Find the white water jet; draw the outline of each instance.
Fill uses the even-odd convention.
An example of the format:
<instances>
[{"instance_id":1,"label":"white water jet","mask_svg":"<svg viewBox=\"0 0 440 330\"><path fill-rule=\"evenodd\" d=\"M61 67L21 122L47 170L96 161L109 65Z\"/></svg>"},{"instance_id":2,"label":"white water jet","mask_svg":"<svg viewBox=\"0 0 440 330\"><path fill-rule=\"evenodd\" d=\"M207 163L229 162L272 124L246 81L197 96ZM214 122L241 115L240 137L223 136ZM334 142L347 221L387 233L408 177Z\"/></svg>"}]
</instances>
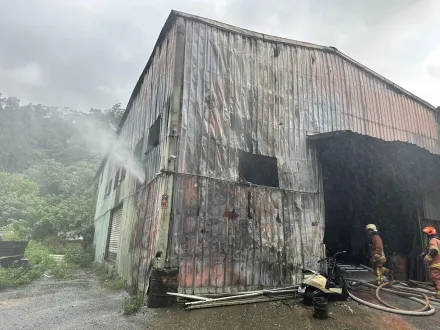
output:
<instances>
[{"instance_id":1,"label":"white water jet","mask_svg":"<svg viewBox=\"0 0 440 330\"><path fill-rule=\"evenodd\" d=\"M94 119L83 116L74 122L74 126L90 151L96 153L101 154L103 158L105 155L109 155L109 160L113 160L119 166L124 167L129 174L135 177L143 184L145 180L145 171L142 164L138 161L130 148L123 144L121 140L117 137L115 132L110 129L104 129L102 123Z\"/></svg>"}]
</instances>

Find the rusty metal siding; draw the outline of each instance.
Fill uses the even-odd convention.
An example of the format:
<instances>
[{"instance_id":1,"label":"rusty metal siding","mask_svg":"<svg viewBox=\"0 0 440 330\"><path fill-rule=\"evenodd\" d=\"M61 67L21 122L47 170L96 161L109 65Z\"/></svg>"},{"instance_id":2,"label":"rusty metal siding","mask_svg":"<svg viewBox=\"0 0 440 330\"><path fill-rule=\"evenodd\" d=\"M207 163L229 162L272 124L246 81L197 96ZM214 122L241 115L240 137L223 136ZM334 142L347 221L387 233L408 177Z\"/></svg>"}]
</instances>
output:
<instances>
[{"instance_id":1,"label":"rusty metal siding","mask_svg":"<svg viewBox=\"0 0 440 330\"><path fill-rule=\"evenodd\" d=\"M145 258L153 253L151 249L155 242L154 229L150 229L147 223L152 223L153 227L159 207L157 203L151 204L151 200L158 197L152 195L152 189L157 192L158 182L163 182L156 176L164 166L165 162L163 153L164 145L167 139L168 117L174 70L176 30L175 26L170 26L169 31L158 45L152 59L150 69L143 75L142 82L138 93L132 100L130 109L120 130L117 147L128 155L133 154L136 145L143 137L142 156L143 170L145 174L145 186L138 192L138 180L130 169L130 164L126 164L127 173L125 178L116 190L113 185L109 196L105 196L105 187L110 180L114 180L115 172L124 165L124 157L112 157L112 152L103 169L103 178L99 186L97 204L95 216L95 241L96 261L103 262L102 254L104 237L108 237L108 223L111 211L119 203L124 203L121 224L121 234L116 263L116 269L119 275L127 281L129 285L143 289L145 282ZM159 145L146 152L150 127L161 116L161 124ZM140 239L136 229L142 229L145 238ZM119 198L115 199L118 190ZM145 189L150 194L144 194Z\"/></svg>"},{"instance_id":2,"label":"rusty metal siding","mask_svg":"<svg viewBox=\"0 0 440 330\"><path fill-rule=\"evenodd\" d=\"M435 153L439 153L438 128L435 118L435 112L432 106L339 52L330 48L260 34L206 19L182 13L172 13L187 18L188 25L187 34L191 38L187 43L186 57L192 57L192 67L187 67L186 82L192 84L192 88L188 90L192 97L191 102L199 102L203 94L202 85L196 82L202 75L209 88L205 89L216 110L208 119L203 116L203 112L195 113L196 117L202 119L205 125L212 125L213 121L221 120L234 105L240 109L240 98L248 94L249 82L259 81L266 89L255 90L259 104L265 107L265 112L259 112L258 122L272 119L290 101L295 110L303 113L303 117L298 113L299 121L295 126L310 133L324 133L339 130L348 130L386 140L397 140L416 144ZM262 127L261 134L277 134L277 126ZM222 136L225 127L220 125L215 130L215 135L221 139L228 138L227 134ZM241 107L244 114L247 110Z\"/></svg>"},{"instance_id":3,"label":"rusty metal siding","mask_svg":"<svg viewBox=\"0 0 440 330\"><path fill-rule=\"evenodd\" d=\"M415 144L434 153L440 154L439 141L435 112L402 94L395 91L393 87L389 86L347 62L343 62L344 76L342 82L346 87L347 102L345 106L341 103L343 122L340 130L350 130L354 132L382 139L388 141L401 141ZM344 90L340 90L343 95Z\"/></svg>"},{"instance_id":4,"label":"rusty metal siding","mask_svg":"<svg viewBox=\"0 0 440 330\"><path fill-rule=\"evenodd\" d=\"M346 130L390 141L397 140L413 143L435 153L440 153L434 110L409 97L338 53L318 48L271 41L255 37L250 33L238 33L233 29L214 22L204 23L188 16L186 24L185 67L178 174L176 192L173 202L173 214L170 265L180 268L180 290L187 292L225 291L254 288L260 284L272 286L299 282L299 268L306 265L316 267L316 260L323 255L324 207L321 175L313 146L307 139L308 135ZM238 184L238 163L239 149L277 158L280 189L253 186L247 187ZM250 193L252 205L248 206Z\"/></svg>"},{"instance_id":5,"label":"rusty metal siding","mask_svg":"<svg viewBox=\"0 0 440 330\"><path fill-rule=\"evenodd\" d=\"M177 192L173 211L173 227L171 243L171 266L180 268L180 291L185 292L204 292L221 291L225 292L256 289L259 285L272 286L286 285L300 282L302 266L316 267L316 259L323 255L323 203L320 194L310 194L256 186L251 187L197 176L179 176L177 184Z\"/></svg>"},{"instance_id":6,"label":"rusty metal siding","mask_svg":"<svg viewBox=\"0 0 440 330\"><path fill-rule=\"evenodd\" d=\"M132 256L132 265L130 269L131 275L137 287L140 291L146 291L153 260L155 256L156 250L155 249L161 197L160 192L165 182L164 177L159 177L150 183L142 188L137 198L137 219L130 228L130 238L126 238L129 243L129 251Z\"/></svg>"},{"instance_id":7,"label":"rusty metal siding","mask_svg":"<svg viewBox=\"0 0 440 330\"><path fill-rule=\"evenodd\" d=\"M223 31L187 19L186 24L185 72L182 109L181 148L173 209L170 266L180 268L180 290L186 292L250 290L260 285L275 286L299 282L301 266L317 267L316 261L323 255L323 197L315 151L306 141L309 126L320 127L318 105L327 102L326 98L314 101L311 90L312 76L311 64L298 58L314 52L304 49L296 50L283 46L275 51L273 44ZM280 189L257 186L237 185L239 150L250 151L278 158ZM340 120L334 115L330 127L340 127ZM332 89L329 80L323 88ZM274 52L280 52L275 59ZM292 72L300 72L296 77Z\"/></svg>"}]
</instances>

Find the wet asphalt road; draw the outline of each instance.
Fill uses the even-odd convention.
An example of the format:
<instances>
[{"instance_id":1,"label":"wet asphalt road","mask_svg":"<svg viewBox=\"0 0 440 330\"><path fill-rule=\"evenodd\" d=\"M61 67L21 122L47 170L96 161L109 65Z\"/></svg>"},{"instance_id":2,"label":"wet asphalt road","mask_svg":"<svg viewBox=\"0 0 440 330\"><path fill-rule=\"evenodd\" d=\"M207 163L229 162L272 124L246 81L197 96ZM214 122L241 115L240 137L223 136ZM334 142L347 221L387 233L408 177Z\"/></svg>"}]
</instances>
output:
<instances>
[{"instance_id":1,"label":"wet asphalt road","mask_svg":"<svg viewBox=\"0 0 440 330\"><path fill-rule=\"evenodd\" d=\"M81 272L77 275L76 279L67 281L58 281L46 278L26 286L11 290L0 292L0 329L107 329L143 329L166 330L174 329L185 330L206 330L288 329L436 329L440 316L436 315L431 318L404 318L387 313L378 312L351 302L330 304L329 310L333 318L321 321L312 318L312 311L304 307L297 301L291 301L287 304L276 302L190 311L185 311L180 308L164 309L150 309L144 308L134 316L122 316L122 305L129 295L123 291L112 291L102 287L93 274Z\"/></svg>"}]
</instances>

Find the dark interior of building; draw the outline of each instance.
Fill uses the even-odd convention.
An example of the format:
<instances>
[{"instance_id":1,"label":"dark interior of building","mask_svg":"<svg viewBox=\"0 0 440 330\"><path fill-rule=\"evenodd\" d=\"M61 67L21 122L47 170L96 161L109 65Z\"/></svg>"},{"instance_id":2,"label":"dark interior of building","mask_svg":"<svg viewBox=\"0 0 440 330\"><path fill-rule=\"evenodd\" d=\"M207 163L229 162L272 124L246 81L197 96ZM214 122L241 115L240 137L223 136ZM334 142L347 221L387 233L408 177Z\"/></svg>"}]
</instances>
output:
<instances>
[{"instance_id":1,"label":"dark interior of building","mask_svg":"<svg viewBox=\"0 0 440 330\"><path fill-rule=\"evenodd\" d=\"M322 169L325 205L326 228L324 241L328 255L343 250L348 251L341 261L357 264L369 265L368 254L368 241L364 228L367 223L375 223L383 240L385 253L390 267L390 260L393 253L399 253L406 257L407 276L416 279L425 279L425 272L418 256L422 250L423 240L420 229L423 224L423 211L420 186L438 177L439 159L426 150L407 143L385 141L352 133L340 132L312 142L317 144L319 159Z\"/></svg>"}]
</instances>

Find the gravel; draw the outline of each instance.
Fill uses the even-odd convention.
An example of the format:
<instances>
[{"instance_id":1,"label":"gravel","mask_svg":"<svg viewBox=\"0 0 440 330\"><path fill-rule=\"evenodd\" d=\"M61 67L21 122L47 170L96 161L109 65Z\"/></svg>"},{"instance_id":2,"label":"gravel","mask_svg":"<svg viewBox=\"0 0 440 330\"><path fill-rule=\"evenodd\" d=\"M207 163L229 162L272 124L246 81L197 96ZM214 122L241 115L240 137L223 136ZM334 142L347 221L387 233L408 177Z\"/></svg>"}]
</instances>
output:
<instances>
[{"instance_id":1,"label":"gravel","mask_svg":"<svg viewBox=\"0 0 440 330\"><path fill-rule=\"evenodd\" d=\"M440 318L438 314L432 317L416 318L405 318L369 309L352 302L333 302L329 304L331 319L317 320L313 318L311 309L303 307L299 301L264 303L190 311L186 311L178 307L167 309L149 309L144 307L135 315L125 317L122 313L124 301L130 297L125 291L115 291L102 287L98 279L91 272L79 272L74 280L59 281L46 277L29 285L6 291L0 292L0 329L95 329L103 329L107 330L118 329L189 330L211 330L282 329L382 329L435 329Z\"/></svg>"}]
</instances>

